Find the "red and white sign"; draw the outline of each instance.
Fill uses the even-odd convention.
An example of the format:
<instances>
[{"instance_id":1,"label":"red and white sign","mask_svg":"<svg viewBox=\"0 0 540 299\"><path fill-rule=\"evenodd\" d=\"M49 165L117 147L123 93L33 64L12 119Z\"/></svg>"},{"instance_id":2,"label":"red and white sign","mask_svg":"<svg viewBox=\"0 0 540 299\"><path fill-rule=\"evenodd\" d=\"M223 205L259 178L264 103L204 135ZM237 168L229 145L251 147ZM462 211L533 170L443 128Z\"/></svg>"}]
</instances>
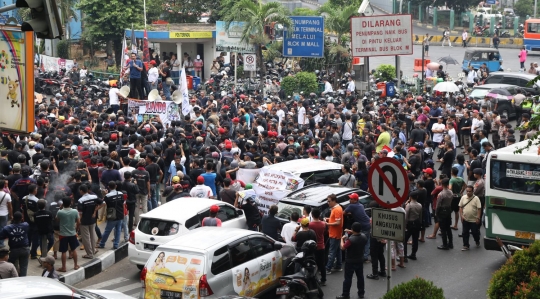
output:
<instances>
[{"instance_id":1,"label":"red and white sign","mask_svg":"<svg viewBox=\"0 0 540 299\"><path fill-rule=\"evenodd\" d=\"M409 192L409 182L407 174L404 168L397 159L385 157L379 159L374 163L370 167L368 175L368 187L371 194L377 203L385 208L392 208L400 206L408 198Z\"/></svg>"},{"instance_id":2,"label":"red and white sign","mask_svg":"<svg viewBox=\"0 0 540 299\"><path fill-rule=\"evenodd\" d=\"M351 18L351 39L352 57L382 56L395 55L409 55L413 54L412 21L411 15L379 15L367 17L355 17Z\"/></svg>"}]
</instances>

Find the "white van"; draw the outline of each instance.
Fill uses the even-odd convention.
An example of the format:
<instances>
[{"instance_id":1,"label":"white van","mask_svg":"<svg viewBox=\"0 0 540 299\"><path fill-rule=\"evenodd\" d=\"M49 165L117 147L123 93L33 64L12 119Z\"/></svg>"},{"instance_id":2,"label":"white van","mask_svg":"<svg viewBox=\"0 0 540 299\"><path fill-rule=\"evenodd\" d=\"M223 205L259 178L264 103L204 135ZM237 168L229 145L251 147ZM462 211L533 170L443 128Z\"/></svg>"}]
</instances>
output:
<instances>
[{"instance_id":1,"label":"white van","mask_svg":"<svg viewBox=\"0 0 540 299\"><path fill-rule=\"evenodd\" d=\"M213 227L204 227L190 232L160 246L153 252L140 275L143 288L139 298L165 298L169 299L194 298L216 299L222 296L231 295L254 297L267 291L272 291L279 283L279 277L283 275L287 266L296 253L294 248L290 245L280 243L261 233L249 230Z\"/></svg>"},{"instance_id":2,"label":"white van","mask_svg":"<svg viewBox=\"0 0 540 299\"><path fill-rule=\"evenodd\" d=\"M305 181L304 185L307 185L315 183L328 184L333 184L338 183L338 179L342 175L341 171L342 165L340 164L328 161L316 159L298 159L296 160L287 161L271 165L264 167L269 169L293 174L300 177Z\"/></svg>"},{"instance_id":3,"label":"white van","mask_svg":"<svg viewBox=\"0 0 540 299\"><path fill-rule=\"evenodd\" d=\"M220 209L217 216L222 222L222 227L247 229L245 217L242 210L237 209L227 203L213 199L184 197L176 199L158 207L147 213L142 215L137 227L130 234L128 249L128 258L131 263L142 269L153 252L158 246L178 237L179 236L201 226L201 221L210 214L209 208L213 205L218 205Z\"/></svg>"}]
</instances>

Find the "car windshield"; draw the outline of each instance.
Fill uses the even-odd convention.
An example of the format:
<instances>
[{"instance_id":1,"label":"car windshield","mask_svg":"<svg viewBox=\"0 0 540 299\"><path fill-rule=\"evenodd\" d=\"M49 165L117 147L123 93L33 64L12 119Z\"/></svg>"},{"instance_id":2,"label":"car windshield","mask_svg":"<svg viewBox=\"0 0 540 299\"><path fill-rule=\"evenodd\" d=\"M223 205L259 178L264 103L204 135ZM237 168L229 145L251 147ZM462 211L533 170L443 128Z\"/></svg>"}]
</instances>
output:
<instances>
[{"instance_id":1,"label":"car windshield","mask_svg":"<svg viewBox=\"0 0 540 299\"><path fill-rule=\"evenodd\" d=\"M291 214L296 211L299 215L302 215L303 207L304 206L299 203L299 205L298 205L282 202L281 201L277 204L278 208L278 212L276 216L276 217L285 219L289 219Z\"/></svg>"},{"instance_id":2,"label":"car windshield","mask_svg":"<svg viewBox=\"0 0 540 299\"><path fill-rule=\"evenodd\" d=\"M477 88L473 89L469 95L470 98L484 98L487 93L488 93L489 89L488 89Z\"/></svg>"}]
</instances>

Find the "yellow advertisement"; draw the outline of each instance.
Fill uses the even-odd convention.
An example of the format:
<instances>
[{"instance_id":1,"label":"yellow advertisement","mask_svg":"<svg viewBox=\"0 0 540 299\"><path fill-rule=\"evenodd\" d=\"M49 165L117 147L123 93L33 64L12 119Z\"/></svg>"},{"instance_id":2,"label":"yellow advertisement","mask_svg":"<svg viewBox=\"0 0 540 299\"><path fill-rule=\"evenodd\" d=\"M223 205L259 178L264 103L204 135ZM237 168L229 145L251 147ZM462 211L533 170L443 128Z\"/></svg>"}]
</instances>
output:
<instances>
[{"instance_id":1,"label":"yellow advertisement","mask_svg":"<svg viewBox=\"0 0 540 299\"><path fill-rule=\"evenodd\" d=\"M202 256L181 254L181 255L165 252L159 252L153 263L147 269L145 294L144 299L193 299L198 298L198 291L199 279L203 273L204 265L204 259Z\"/></svg>"},{"instance_id":2,"label":"yellow advertisement","mask_svg":"<svg viewBox=\"0 0 540 299\"><path fill-rule=\"evenodd\" d=\"M24 133L32 132L34 129L34 101L33 90L34 86L33 73L33 32L21 32L19 28L14 28L4 27L0 32L0 103L0 129Z\"/></svg>"},{"instance_id":3,"label":"yellow advertisement","mask_svg":"<svg viewBox=\"0 0 540 299\"><path fill-rule=\"evenodd\" d=\"M203 32L169 32L169 38L174 39L196 38L212 38L212 31L205 31Z\"/></svg>"},{"instance_id":4,"label":"yellow advertisement","mask_svg":"<svg viewBox=\"0 0 540 299\"><path fill-rule=\"evenodd\" d=\"M273 256L271 260L260 262L260 260L256 259L243 265L233 269L233 283L234 291L240 296L252 297L260 293L266 289L272 286L276 279L278 279L282 274L282 258Z\"/></svg>"}]
</instances>

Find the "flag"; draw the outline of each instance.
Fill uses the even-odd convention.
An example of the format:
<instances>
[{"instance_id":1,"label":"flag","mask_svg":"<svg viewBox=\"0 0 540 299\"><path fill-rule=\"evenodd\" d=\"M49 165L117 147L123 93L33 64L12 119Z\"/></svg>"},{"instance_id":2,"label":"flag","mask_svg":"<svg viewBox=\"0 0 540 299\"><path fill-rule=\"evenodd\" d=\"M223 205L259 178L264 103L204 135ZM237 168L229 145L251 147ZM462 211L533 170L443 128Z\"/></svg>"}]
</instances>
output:
<instances>
[{"instance_id":1,"label":"flag","mask_svg":"<svg viewBox=\"0 0 540 299\"><path fill-rule=\"evenodd\" d=\"M143 48L143 62L149 62L150 60L150 55L149 51L148 38L146 28L144 31Z\"/></svg>"},{"instance_id":2,"label":"flag","mask_svg":"<svg viewBox=\"0 0 540 299\"><path fill-rule=\"evenodd\" d=\"M138 54L137 53L137 41L135 35L135 33L132 25L131 36L131 41L132 53Z\"/></svg>"},{"instance_id":3,"label":"flag","mask_svg":"<svg viewBox=\"0 0 540 299\"><path fill-rule=\"evenodd\" d=\"M181 84L180 89L183 97L182 102L182 113L184 116L190 113L189 96L188 91L188 87L186 75L184 67L183 66L181 70L180 81Z\"/></svg>"},{"instance_id":4,"label":"flag","mask_svg":"<svg viewBox=\"0 0 540 299\"><path fill-rule=\"evenodd\" d=\"M126 36L124 35L123 39L121 56L120 73L120 80L121 84L123 82L123 78L125 74L126 68L126 60L125 58L127 54L126 52L128 51L127 45Z\"/></svg>"}]
</instances>

